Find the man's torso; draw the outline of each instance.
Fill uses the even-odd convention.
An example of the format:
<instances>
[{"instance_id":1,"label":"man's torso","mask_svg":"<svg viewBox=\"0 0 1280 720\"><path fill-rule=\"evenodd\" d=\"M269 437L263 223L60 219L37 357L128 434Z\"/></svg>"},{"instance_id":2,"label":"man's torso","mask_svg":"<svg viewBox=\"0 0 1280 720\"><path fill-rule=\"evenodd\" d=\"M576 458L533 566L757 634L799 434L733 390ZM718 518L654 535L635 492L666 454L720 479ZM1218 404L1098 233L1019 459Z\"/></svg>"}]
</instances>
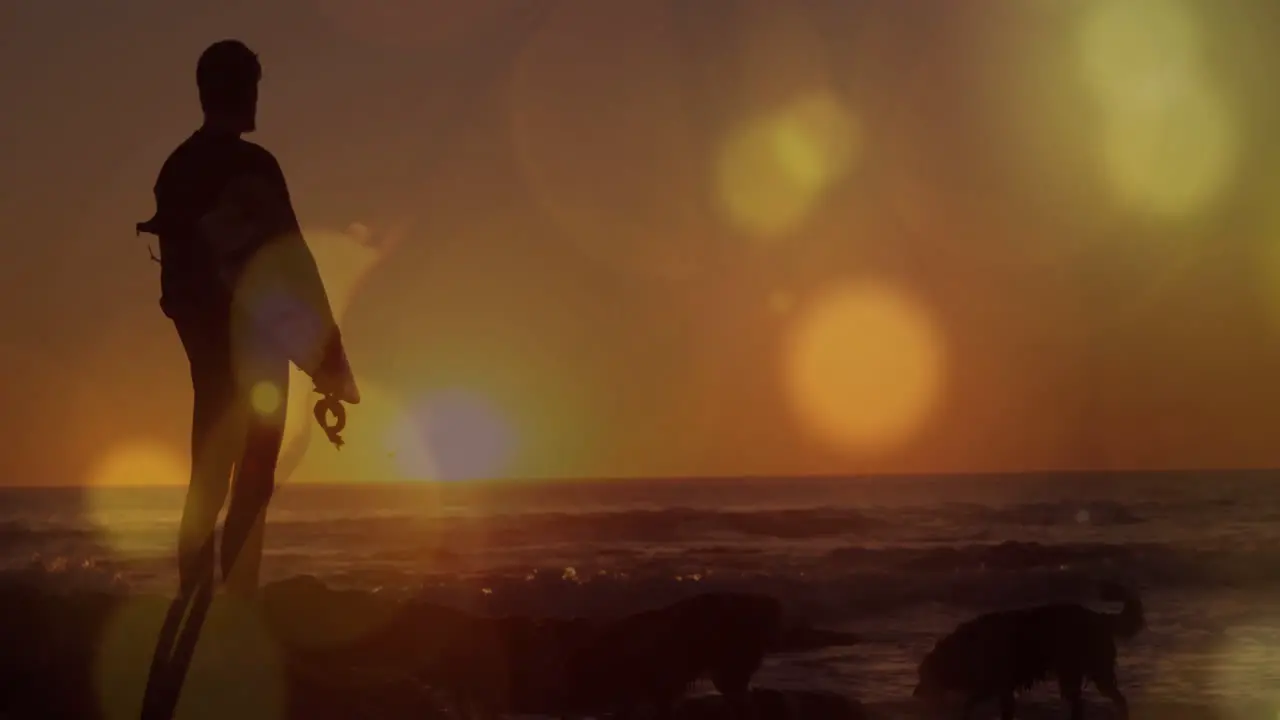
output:
<instances>
[{"instance_id":1,"label":"man's torso","mask_svg":"<svg viewBox=\"0 0 1280 720\"><path fill-rule=\"evenodd\" d=\"M154 188L161 254L161 305L167 315L189 312L222 312L229 306L232 292L222 274L223 262L200 230L200 221L224 201L228 188L234 183L251 178L277 189L286 205L288 198L278 164L268 151L238 137L197 131L172 152L162 168Z\"/></svg>"}]
</instances>

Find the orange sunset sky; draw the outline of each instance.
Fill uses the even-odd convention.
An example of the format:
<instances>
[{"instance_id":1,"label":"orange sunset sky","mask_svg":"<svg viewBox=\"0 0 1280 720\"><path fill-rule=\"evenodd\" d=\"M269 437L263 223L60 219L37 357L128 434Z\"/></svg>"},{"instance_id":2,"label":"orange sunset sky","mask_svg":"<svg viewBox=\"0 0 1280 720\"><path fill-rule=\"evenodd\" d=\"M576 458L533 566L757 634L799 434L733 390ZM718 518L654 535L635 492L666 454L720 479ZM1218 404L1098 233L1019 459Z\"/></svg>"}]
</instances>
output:
<instances>
[{"instance_id":1,"label":"orange sunset sky","mask_svg":"<svg viewBox=\"0 0 1280 720\"><path fill-rule=\"evenodd\" d=\"M340 315L366 401L351 410L346 447L338 453L313 431L298 480L803 473L973 472L1090 468L1264 467L1280 464L1280 155L1277 151L1280 3L1176 0L995 1L794 0L317 0L79 3L8 0L0 10L0 189L6 260L0 264L3 484L181 482L191 397L181 344L158 306L158 269L131 228L154 211L151 186L165 155L198 124L194 61L209 42L237 36L259 53L265 68L257 141L277 155ZM307 397L299 393L292 443L308 432Z\"/></svg>"}]
</instances>

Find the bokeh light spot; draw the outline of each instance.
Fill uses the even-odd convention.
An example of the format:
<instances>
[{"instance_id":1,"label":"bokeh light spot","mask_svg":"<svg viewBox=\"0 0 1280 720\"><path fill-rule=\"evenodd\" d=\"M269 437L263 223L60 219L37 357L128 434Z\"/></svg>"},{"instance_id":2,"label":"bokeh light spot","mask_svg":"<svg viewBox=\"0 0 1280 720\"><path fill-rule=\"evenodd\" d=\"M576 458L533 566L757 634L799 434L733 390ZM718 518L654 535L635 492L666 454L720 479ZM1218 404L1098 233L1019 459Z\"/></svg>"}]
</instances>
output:
<instances>
[{"instance_id":1,"label":"bokeh light spot","mask_svg":"<svg viewBox=\"0 0 1280 720\"><path fill-rule=\"evenodd\" d=\"M1104 162L1107 174L1119 198L1133 207L1158 215L1179 216L1201 210L1223 190L1230 178L1236 155L1236 140L1221 99L1204 88L1189 87L1180 92L1166 95L1160 107L1136 107L1112 112L1107 119L1104 146Z\"/></svg>"},{"instance_id":2,"label":"bokeh light spot","mask_svg":"<svg viewBox=\"0 0 1280 720\"><path fill-rule=\"evenodd\" d=\"M269 381L259 381L252 387L250 400L253 410L260 415L267 416L275 414L282 404L281 389Z\"/></svg>"},{"instance_id":3,"label":"bokeh light spot","mask_svg":"<svg viewBox=\"0 0 1280 720\"><path fill-rule=\"evenodd\" d=\"M208 612L174 715L175 720L194 718L241 717L256 720L279 720L284 717L287 688L281 651L254 607L218 596ZM168 604L160 597L142 595L122 600L107 619L93 658L93 680L103 718L110 720L139 718L151 659Z\"/></svg>"},{"instance_id":4,"label":"bokeh light spot","mask_svg":"<svg viewBox=\"0 0 1280 720\"><path fill-rule=\"evenodd\" d=\"M752 119L731 132L721 148L717 163L718 196L727 218L736 227L756 238L770 238L793 231L807 219L826 189L849 170L861 142L860 127L837 99L828 94L815 94L803 97L775 111Z\"/></svg>"},{"instance_id":5,"label":"bokeh light spot","mask_svg":"<svg viewBox=\"0 0 1280 720\"><path fill-rule=\"evenodd\" d=\"M1237 154L1237 128L1225 98L1215 89L1203 56L1203 31L1187 4L1178 0L1131 0L1124 2L1096 2L1089 5L1081 26L1079 67L1085 86L1093 93L1098 104L1103 135L1100 152L1101 167L1118 201L1134 210L1151 216L1180 217L1201 211L1219 196L1231 178Z\"/></svg>"},{"instance_id":6,"label":"bokeh light spot","mask_svg":"<svg viewBox=\"0 0 1280 720\"><path fill-rule=\"evenodd\" d=\"M340 328L344 327L344 317L368 277L394 253L405 232L404 224L387 228L376 227L360 222L352 222L342 233L319 228L304 231L304 237L319 272L332 313ZM285 466L276 481L282 481L294 470L309 447L309 434L315 432L311 409L317 398L310 390L314 385L302 370L291 364L284 435L284 449L295 461ZM357 383L363 395L365 387Z\"/></svg>"},{"instance_id":7,"label":"bokeh light spot","mask_svg":"<svg viewBox=\"0 0 1280 720\"><path fill-rule=\"evenodd\" d=\"M927 312L906 294L882 282L864 282L838 286L808 302L791 330L784 367L788 396L800 420L817 438L838 449L860 454L890 452L908 441L928 421L942 391L945 367L943 340Z\"/></svg>"},{"instance_id":8,"label":"bokeh light spot","mask_svg":"<svg viewBox=\"0 0 1280 720\"><path fill-rule=\"evenodd\" d=\"M260 377L256 364L265 357L264 352L281 352L297 364L317 366L328 338L328 323L336 318L321 275L315 272L317 266L309 246L295 237L272 242L257 250L240 274L234 297L240 311L235 316L236 324L233 330L237 377L248 386Z\"/></svg>"},{"instance_id":9,"label":"bokeh light spot","mask_svg":"<svg viewBox=\"0 0 1280 720\"><path fill-rule=\"evenodd\" d=\"M1209 651L1211 665L1200 681L1208 680L1209 689L1225 698L1255 697L1259 686L1259 672L1268 680L1274 677L1274 669L1280 661L1280 619L1273 614L1251 615L1239 615L1239 610L1227 601L1221 609L1211 606L1205 609L1219 613L1207 612L1204 617L1227 618L1215 644ZM1275 692L1273 681L1267 693L1258 699L1271 708L1280 707L1280 692ZM1168 668L1178 673L1182 668Z\"/></svg>"},{"instance_id":10,"label":"bokeh light spot","mask_svg":"<svg viewBox=\"0 0 1280 720\"><path fill-rule=\"evenodd\" d=\"M776 290L769 295L768 304L769 310L776 315L785 315L791 311L795 306L795 298L791 293L783 290Z\"/></svg>"},{"instance_id":11,"label":"bokeh light spot","mask_svg":"<svg viewBox=\"0 0 1280 720\"><path fill-rule=\"evenodd\" d=\"M534 197L576 249L595 261L629 273L681 277L696 271L710 248L700 206L703 177L681 84L684 68L673 33L672 7L649 0L566 0L555 5L545 22L522 48L511 83L511 131L523 174Z\"/></svg>"},{"instance_id":12,"label":"bokeh light spot","mask_svg":"<svg viewBox=\"0 0 1280 720\"><path fill-rule=\"evenodd\" d=\"M397 453L395 459L403 474L423 479L442 480L492 479L500 477L506 469L515 449L515 438L508 422L481 395L461 389L449 389L427 395L420 401L411 405L399 426L393 429L393 443L397 446L410 448L410 454Z\"/></svg>"},{"instance_id":13,"label":"bokeh light spot","mask_svg":"<svg viewBox=\"0 0 1280 720\"><path fill-rule=\"evenodd\" d=\"M1080 45L1079 66L1087 86L1101 99L1109 103L1134 102L1196 73L1201 58L1203 38L1194 18L1182 0L1097 0L1086 6L1079 37Z\"/></svg>"},{"instance_id":14,"label":"bokeh light spot","mask_svg":"<svg viewBox=\"0 0 1280 720\"><path fill-rule=\"evenodd\" d=\"M392 48L403 51L431 52L458 46L499 21L528 0L468 0L464 3L453 0L317 0L318 10L339 30L379 48Z\"/></svg>"},{"instance_id":15,"label":"bokeh light spot","mask_svg":"<svg viewBox=\"0 0 1280 720\"><path fill-rule=\"evenodd\" d=\"M1258 252L1252 265L1256 272L1255 285L1258 300L1273 330L1280 330L1280 202L1272 205L1269 217L1265 218L1261 232L1261 242L1257 243Z\"/></svg>"},{"instance_id":16,"label":"bokeh light spot","mask_svg":"<svg viewBox=\"0 0 1280 720\"><path fill-rule=\"evenodd\" d=\"M424 439L402 431L402 420L408 413L410 398L363 376L356 375L362 394L361 404L347 408L348 425L343 434L345 444L340 452L334 452L315 425L310 406L318 396L313 393L295 393L305 397L307 403L297 422L307 424L303 431L316 434L312 444L329 451L308 453L299 462L297 473L309 481L370 482L394 482L417 479L422 476L406 472L400 463L408 457L421 467L434 467L434 461Z\"/></svg>"},{"instance_id":17,"label":"bokeh light spot","mask_svg":"<svg viewBox=\"0 0 1280 720\"><path fill-rule=\"evenodd\" d=\"M429 443L429 439L416 414L403 409L395 422L385 429L385 445L387 449L387 456L396 468L400 477L412 480L427 480L439 478L441 473Z\"/></svg>"},{"instance_id":18,"label":"bokeh light spot","mask_svg":"<svg viewBox=\"0 0 1280 720\"><path fill-rule=\"evenodd\" d=\"M406 225L402 223L388 227L376 227L360 222L352 222L342 233L318 228L305 231L304 236L314 258L328 297L334 315L340 324L348 308L371 273L395 252L406 233Z\"/></svg>"}]
</instances>

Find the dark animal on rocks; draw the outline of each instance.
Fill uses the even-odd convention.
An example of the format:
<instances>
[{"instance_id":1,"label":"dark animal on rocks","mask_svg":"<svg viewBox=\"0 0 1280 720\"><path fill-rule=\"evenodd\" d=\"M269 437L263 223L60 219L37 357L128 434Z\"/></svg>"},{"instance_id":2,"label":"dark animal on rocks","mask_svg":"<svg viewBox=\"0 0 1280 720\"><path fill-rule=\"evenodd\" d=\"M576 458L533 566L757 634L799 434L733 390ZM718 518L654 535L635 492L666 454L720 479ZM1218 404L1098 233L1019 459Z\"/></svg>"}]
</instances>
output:
<instances>
[{"instance_id":1,"label":"dark animal on rocks","mask_svg":"<svg viewBox=\"0 0 1280 720\"><path fill-rule=\"evenodd\" d=\"M1128 718L1128 703L1118 687L1116 672L1116 639L1132 639L1145 625L1143 606L1138 596L1116 583L1104 583L1099 587L1102 601L1124 603L1120 613L1102 613L1077 604L1054 604L985 614L958 626L953 632L937 642L918 667L918 682L913 695L938 701L956 693L964 698L963 718L967 719L979 703L998 697L1003 720L1012 720L1016 710L1015 694L1051 677L1057 677L1061 697L1069 704L1072 720L1080 720L1083 715L1082 691L1085 681L1091 681L1103 696L1111 700L1121 718Z\"/></svg>"},{"instance_id":2,"label":"dark animal on rocks","mask_svg":"<svg viewBox=\"0 0 1280 720\"><path fill-rule=\"evenodd\" d=\"M564 705L569 714L608 712L627 712L643 707L651 707L658 717L672 717L675 705L697 680L708 677L734 713L744 718L750 711L749 685L765 654L778 646L782 633L783 611L777 599L757 594L718 592L698 595L659 609L634 614L603 627L588 645L574 654L567 663Z\"/></svg>"}]
</instances>

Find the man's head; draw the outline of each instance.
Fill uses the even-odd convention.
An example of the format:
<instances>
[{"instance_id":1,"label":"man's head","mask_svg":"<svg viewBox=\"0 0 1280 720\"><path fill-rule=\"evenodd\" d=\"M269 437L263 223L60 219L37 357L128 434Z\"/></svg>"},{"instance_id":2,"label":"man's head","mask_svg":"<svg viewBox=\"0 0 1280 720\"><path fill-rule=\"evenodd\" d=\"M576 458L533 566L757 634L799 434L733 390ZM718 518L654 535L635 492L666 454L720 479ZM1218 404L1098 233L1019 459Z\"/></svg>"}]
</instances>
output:
<instances>
[{"instance_id":1,"label":"man's head","mask_svg":"<svg viewBox=\"0 0 1280 720\"><path fill-rule=\"evenodd\" d=\"M259 80L261 79L261 68L256 54L238 40L222 40L208 47L200 56L197 66L197 82L201 105L204 112L206 125L214 125L232 132L245 133L255 130Z\"/></svg>"}]
</instances>

